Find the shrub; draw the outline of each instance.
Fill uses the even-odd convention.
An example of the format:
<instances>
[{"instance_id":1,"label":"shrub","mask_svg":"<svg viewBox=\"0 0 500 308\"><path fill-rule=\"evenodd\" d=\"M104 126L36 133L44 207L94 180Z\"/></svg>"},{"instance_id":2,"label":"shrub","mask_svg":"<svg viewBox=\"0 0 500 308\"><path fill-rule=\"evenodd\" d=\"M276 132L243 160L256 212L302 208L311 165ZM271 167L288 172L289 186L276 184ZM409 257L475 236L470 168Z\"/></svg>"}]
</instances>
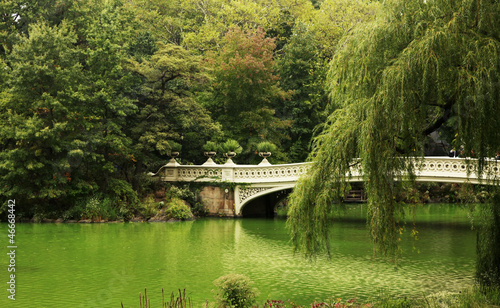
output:
<instances>
[{"instance_id":1,"label":"shrub","mask_svg":"<svg viewBox=\"0 0 500 308\"><path fill-rule=\"evenodd\" d=\"M159 202L155 202L154 198L152 196L148 196L143 202L139 208L139 212L142 217L147 220L152 217L156 215L158 212L160 207L160 203Z\"/></svg>"},{"instance_id":2,"label":"shrub","mask_svg":"<svg viewBox=\"0 0 500 308\"><path fill-rule=\"evenodd\" d=\"M264 141L257 144L257 148L258 152L273 152L277 150L277 146L276 145L272 143L267 141Z\"/></svg>"},{"instance_id":3,"label":"shrub","mask_svg":"<svg viewBox=\"0 0 500 308\"><path fill-rule=\"evenodd\" d=\"M132 218L135 213L134 212L136 208L139 203L139 199L136 191L133 189L131 184L124 180L110 178L108 181L108 186L107 191L108 195L114 196L114 201L115 205L119 210L120 216L126 221L130 220L131 216Z\"/></svg>"},{"instance_id":4,"label":"shrub","mask_svg":"<svg viewBox=\"0 0 500 308\"><path fill-rule=\"evenodd\" d=\"M108 181L108 195L112 195L119 199L122 202L129 204L133 206L137 205L139 203L139 199L131 184L124 180L110 178Z\"/></svg>"},{"instance_id":5,"label":"shrub","mask_svg":"<svg viewBox=\"0 0 500 308\"><path fill-rule=\"evenodd\" d=\"M114 220L118 217L116 210L113 206L114 202L110 197L103 198L99 195L95 195L87 199L83 212L80 216L84 218L89 219L93 221L108 220Z\"/></svg>"},{"instance_id":6,"label":"shrub","mask_svg":"<svg viewBox=\"0 0 500 308\"><path fill-rule=\"evenodd\" d=\"M207 141L203 146L203 150L209 152L214 151L212 152L216 152L218 150L218 146L215 142L211 141Z\"/></svg>"},{"instance_id":7,"label":"shrub","mask_svg":"<svg viewBox=\"0 0 500 308\"><path fill-rule=\"evenodd\" d=\"M102 216L101 214L100 203L101 202L99 198L95 196L94 196L92 197L91 197L87 200L83 216L84 217L93 221L96 220Z\"/></svg>"},{"instance_id":8,"label":"shrub","mask_svg":"<svg viewBox=\"0 0 500 308\"><path fill-rule=\"evenodd\" d=\"M166 212L171 218L179 220L185 220L190 219L194 216L193 215L189 206L184 203L181 199L177 198L172 198L167 204L167 208Z\"/></svg>"},{"instance_id":9,"label":"shrub","mask_svg":"<svg viewBox=\"0 0 500 308\"><path fill-rule=\"evenodd\" d=\"M82 217L84 213L85 209L81 202L78 202L76 205L63 212L61 216L64 221L71 220L71 219L80 220Z\"/></svg>"},{"instance_id":10,"label":"shrub","mask_svg":"<svg viewBox=\"0 0 500 308\"><path fill-rule=\"evenodd\" d=\"M144 173L140 173L134 176L134 180L135 184L134 188L137 196L144 196L153 193L162 189L165 185L163 181L159 181L158 177L153 177ZM158 170L160 167L153 166L150 170Z\"/></svg>"},{"instance_id":11,"label":"shrub","mask_svg":"<svg viewBox=\"0 0 500 308\"><path fill-rule=\"evenodd\" d=\"M240 274L230 274L221 277L214 281L214 285L216 286L216 298L218 307L229 307L242 308L251 307L255 302L258 291L252 287L252 283L248 277Z\"/></svg>"},{"instance_id":12,"label":"shrub","mask_svg":"<svg viewBox=\"0 0 500 308\"><path fill-rule=\"evenodd\" d=\"M208 216L209 213L209 209L207 205L206 205L202 202L195 202L193 207L192 210L193 214L198 217L204 217Z\"/></svg>"},{"instance_id":13,"label":"shrub","mask_svg":"<svg viewBox=\"0 0 500 308\"><path fill-rule=\"evenodd\" d=\"M171 186L167 188L165 195L166 199L178 198L181 199L185 200L192 205L195 201L195 193L190 189L188 185L182 187L171 185Z\"/></svg>"},{"instance_id":14,"label":"shrub","mask_svg":"<svg viewBox=\"0 0 500 308\"><path fill-rule=\"evenodd\" d=\"M221 145L221 152L225 153L232 152L236 152L234 153L239 154L242 152L242 148L239 143L235 140L234 139L230 139Z\"/></svg>"}]
</instances>

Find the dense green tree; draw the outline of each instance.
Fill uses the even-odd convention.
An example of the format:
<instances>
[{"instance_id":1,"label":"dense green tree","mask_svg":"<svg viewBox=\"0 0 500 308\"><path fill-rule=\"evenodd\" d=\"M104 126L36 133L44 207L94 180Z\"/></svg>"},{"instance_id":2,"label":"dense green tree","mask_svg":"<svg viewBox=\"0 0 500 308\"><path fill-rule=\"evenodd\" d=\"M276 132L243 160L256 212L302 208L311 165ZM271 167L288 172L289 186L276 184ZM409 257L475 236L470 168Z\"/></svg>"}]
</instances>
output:
<instances>
[{"instance_id":1,"label":"dense green tree","mask_svg":"<svg viewBox=\"0 0 500 308\"><path fill-rule=\"evenodd\" d=\"M283 48L279 51L278 72L281 77L281 86L286 90L293 91L293 97L276 108L280 118L289 119L293 121L289 131L290 140L282 145L287 153L290 161L303 161L308 157L311 138L316 127L326 119L325 109L327 102L325 79L328 68L327 64L335 52L337 42L357 24L372 20L379 4L369 1L326 0L321 2L318 10L311 11L300 20L296 22L291 34Z\"/></svg>"},{"instance_id":2,"label":"dense green tree","mask_svg":"<svg viewBox=\"0 0 500 308\"><path fill-rule=\"evenodd\" d=\"M463 144L467 153L473 150L478 159L476 166L482 174L485 159L493 156L500 146L500 122L495 118L499 115L500 45L500 5L499 1L445 0L427 1L414 0L410 1L387 1L374 22L356 28L342 41L330 67L329 80L332 104L340 108L331 114L321 135L316 139L313 154L315 163L308 174L299 181L293 193L288 224L295 246L311 254L328 247L328 216L340 201L346 188L350 168L360 163L368 195L368 220L372 238L378 250L392 257L397 257L399 236L404 208L394 197L398 186L396 180L402 180L405 173L413 174L413 162L422 156L426 136L437 129L454 114L459 120L457 131L459 144ZM500 285L499 249L500 244L499 205L495 204L488 213L489 218L478 241L478 278L482 285Z\"/></svg>"},{"instance_id":3,"label":"dense green tree","mask_svg":"<svg viewBox=\"0 0 500 308\"><path fill-rule=\"evenodd\" d=\"M292 124L288 131L290 139L284 142L283 146L288 154L290 161L295 162L305 161L310 151L309 147L315 127L324 121L326 116L324 111L327 104L327 96L324 87L324 80L326 76L327 68L326 60L321 55L320 47L309 27L304 24L298 24L294 29L291 37L281 51L282 55L277 62L278 71L281 78L281 86L284 90L293 91L292 97L288 100L279 102L277 109L281 118L292 120Z\"/></svg>"},{"instance_id":4,"label":"dense green tree","mask_svg":"<svg viewBox=\"0 0 500 308\"><path fill-rule=\"evenodd\" d=\"M126 67L128 58L129 43L137 36L131 12L119 1L106 2L91 0L75 5L75 27L79 37L79 46L83 51L83 55L85 88L80 92L85 95L85 109L92 119L92 127L88 131L90 135L83 134L83 138L87 143L88 149L101 160L100 167L96 165L93 169L96 173L88 177L94 177L102 191L112 194L117 180L132 182L127 173L137 162L136 154L132 148L132 139L127 133L128 124L127 117L137 113L136 92L140 80Z\"/></svg>"},{"instance_id":5,"label":"dense green tree","mask_svg":"<svg viewBox=\"0 0 500 308\"><path fill-rule=\"evenodd\" d=\"M272 1L266 0L250 1L238 0L234 1L220 0L201 1L197 0L186 1L185 6L192 11L198 12L198 17L202 17L201 22L192 23L189 31L185 34L183 43L189 48L203 50L212 49L220 44L220 39L229 29L235 25L244 30L249 30L259 28L275 33L275 37L280 39L287 33L286 28L292 28L295 21L301 19L312 10L312 6L310 2L306 0L286 0Z\"/></svg>"},{"instance_id":6,"label":"dense green tree","mask_svg":"<svg viewBox=\"0 0 500 308\"><path fill-rule=\"evenodd\" d=\"M83 127L82 118L78 115L82 112L81 98L77 92L81 88L82 76L82 66L79 60L81 52L73 48L77 36L66 23L53 28L43 23L30 26L30 37L21 38L19 44L14 45L13 50L8 59L11 70L8 86L5 90L2 102L2 126L0 130L1 156L2 195L24 199L20 204L35 204L39 202L46 204L52 200L58 200L74 192L67 187L74 185L74 189L83 191L92 189L90 184L82 183L70 173L71 166L69 156L77 157L83 155L81 148L83 141L75 137Z\"/></svg>"},{"instance_id":7,"label":"dense green tree","mask_svg":"<svg viewBox=\"0 0 500 308\"><path fill-rule=\"evenodd\" d=\"M52 1L48 0L40 1L21 1L5 0L0 3L0 55L5 56L19 40L21 34L27 34L30 25L44 19L50 25L58 25L63 21L74 1L68 0L60 0Z\"/></svg>"},{"instance_id":8,"label":"dense green tree","mask_svg":"<svg viewBox=\"0 0 500 308\"><path fill-rule=\"evenodd\" d=\"M135 13L135 17L145 30L158 39L161 43L180 45L182 44L183 33L189 30L188 26L191 20L197 20L201 22L202 18L198 18L196 14L185 8L187 1L179 0L161 1L163 0L139 0L131 2L132 9Z\"/></svg>"},{"instance_id":9,"label":"dense green tree","mask_svg":"<svg viewBox=\"0 0 500 308\"><path fill-rule=\"evenodd\" d=\"M118 3L110 2L95 11L89 4L73 7L77 10L94 13L73 20L78 26L71 22L63 21L58 25L51 26L44 20L29 26L26 34L22 34L7 57L9 73L2 101L2 126L0 139L2 162L0 169L2 180L2 195L26 200L20 203L36 211L35 207L50 209L55 211L63 210L79 197L98 192L113 193L119 191L123 192L127 184L120 183L119 166L125 163L134 161L133 153L128 150L131 140L123 132L126 116L135 113L136 107L131 96L135 82L132 74L124 69L126 54L122 43L127 40L129 24Z\"/></svg>"},{"instance_id":10,"label":"dense green tree","mask_svg":"<svg viewBox=\"0 0 500 308\"><path fill-rule=\"evenodd\" d=\"M159 44L159 49L151 58L140 63L133 60L133 70L139 74L144 80L138 104L139 112L132 120L133 125L131 132L136 150L139 154L142 162L150 165L156 162L164 163L167 155L171 152L171 142L175 141L183 145L182 158L191 161L195 161L201 157L201 145L213 135L221 134L219 127L213 123L208 112L197 101L197 93L204 90L208 81L206 74L202 72L201 60L199 56L194 56L180 46L169 44Z\"/></svg>"},{"instance_id":11,"label":"dense green tree","mask_svg":"<svg viewBox=\"0 0 500 308\"><path fill-rule=\"evenodd\" d=\"M271 1L267 0L251 1L206 0L162 1L147 1L141 0L134 3L138 18L143 22L145 27L163 42L181 45L190 50L196 50L202 53L216 49L220 44L221 39L230 28L236 25L244 30L255 29L260 27L277 37L279 41L285 40L294 24L297 20L306 20L312 16L313 7L309 0L287 0Z\"/></svg>"},{"instance_id":12,"label":"dense green tree","mask_svg":"<svg viewBox=\"0 0 500 308\"><path fill-rule=\"evenodd\" d=\"M340 39L351 31L357 24L373 20L376 13L379 8L379 2L375 1L357 0L324 0L319 4L320 8L312 12L308 23L315 38L322 51L322 55L330 59L334 54Z\"/></svg>"},{"instance_id":13,"label":"dense green tree","mask_svg":"<svg viewBox=\"0 0 500 308\"><path fill-rule=\"evenodd\" d=\"M182 143L182 160L201 163L200 148L204 142L212 137L221 141L236 139L244 146L244 154L238 158L249 163L258 142L268 140L280 146L271 158L281 162L289 160L284 153L289 151L291 160L302 160L314 125L319 121L325 93L321 90L325 67L324 40L337 40L340 32L326 34L330 12L315 10L309 0L287 0L229 1L225 0L151 1L92 0L20 1L5 0L0 3L0 120L0 158L1 196L27 199L24 203L32 213L37 211L34 206L63 210L81 196L100 193L131 201L141 189L146 169L155 169L164 162L173 144ZM369 15L368 3L359 2L363 7L358 12L342 1L337 2L351 9L339 10L354 16L345 16L345 29L356 20L362 20ZM195 54L207 59L203 71ZM275 61L277 54L281 55L278 70ZM328 1L317 2L325 7ZM221 124L214 124L211 116Z\"/></svg>"},{"instance_id":14,"label":"dense green tree","mask_svg":"<svg viewBox=\"0 0 500 308\"><path fill-rule=\"evenodd\" d=\"M214 77L213 88L213 96L209 98L208 107L212 112L216 120L222 124L223 129L229 138L234 138L242 145L245 155L255 150L255 145L264 139L278 144L286 137L284 129L288 127L289 123L276 117L273 103L277 100L287 100L290 94L281 89L278 81L279 77L274 73L274 61L273 52L275 47L273 38L265 38L265 32L260 29L253 31L243 31L238 28L233 28L225 36L222 49L207 60L212 69Z\"/></svg>"}]
</instances>

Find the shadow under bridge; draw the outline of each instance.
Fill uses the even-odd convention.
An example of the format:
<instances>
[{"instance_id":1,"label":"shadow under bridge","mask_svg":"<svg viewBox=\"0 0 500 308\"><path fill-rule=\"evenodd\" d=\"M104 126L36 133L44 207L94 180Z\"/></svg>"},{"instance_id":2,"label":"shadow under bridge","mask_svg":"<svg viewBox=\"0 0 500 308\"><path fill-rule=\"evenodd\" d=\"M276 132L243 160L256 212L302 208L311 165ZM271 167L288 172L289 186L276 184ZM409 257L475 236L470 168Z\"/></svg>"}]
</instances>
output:
<instances>
[{"instance_id":1,"label":"shadow under bridge","mask_svg":"<svg viewBox=\"0 0 500 308\"><path fill-rule=\"evenodd\" d=\"M240 200L239 204L239 209L236 209L240 216L245 217L262 217L271 218L275 217L277 208L279 206L286 206L288 196L292 192L293 188L284 186L286 187L252 187L244 189L241 189L237 196Z\"/></svg>"}]
</instances>

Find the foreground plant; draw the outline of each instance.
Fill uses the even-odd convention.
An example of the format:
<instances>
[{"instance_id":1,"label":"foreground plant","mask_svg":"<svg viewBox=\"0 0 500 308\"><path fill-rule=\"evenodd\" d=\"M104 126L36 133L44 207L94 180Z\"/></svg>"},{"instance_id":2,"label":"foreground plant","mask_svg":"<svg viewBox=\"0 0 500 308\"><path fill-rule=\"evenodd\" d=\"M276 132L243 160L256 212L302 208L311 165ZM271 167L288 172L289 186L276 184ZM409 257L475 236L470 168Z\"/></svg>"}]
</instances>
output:
<instances>
[{"instance_id":1,"label":"foreground plant","mask_svg":"<svg viewBox=\"0 0 500 308\"><path fill-rule=\"evenodd\" d=\"M348 300L344 300L341 298L336 298L331 300L323 302L314 301L312 304L304 306L298 305L294 302L289 300L285 301L279 300L268 300L264 303L263 308L299 308L304 307L304 308L308 307L313 308L345 308L349 307L362 308L368 308L373 306L370 304L362 304L358 303L356 299L354 298Z\"/></svg>"},{"instance_id":2,"label":"foreground plant","mask_svg":"<svg viewBox=\"0 0 500 308\"><path fill-rule=\"evenodd\" d=\"M172 293L169 301L165 301L164 289L162 287L162 303L161 308L191 308L191 302L190 297L186 299L186 295L185 288L182 292L179 288L178 295L173 292ZM151 308L151 304L150 300L147 295L147 290L145 287L144 294L145 295L139 294L139 300L140 304L139 308ZM123 301L120 307L124 308Z\"/></svg>"},{"instance_id":3,"label":"foreground plant","mask_svg":"<svg viewBox=\"0 0 500 308\"><path fill-rule=\"evenodd\" d=\"M361 303L355 298L351 298L347 300L340 298L334 298L324 301L315 301L308 305L299 305L295 302L291 300L273 300L269 299L261 306L264 308L346 308L350 307L357 308L369 308L373 307L396 308L439 308L446 307L469 308L474 307L481 308L500 307L500 289L496 288L484 288L475 286L456 293L443 292L416 298L400 298L391 296L386 294L382 294L377 298L372 300L371 303ZM216 304L207 302L202 306L206 308L211 307L262 307L259 305L255 304L255 289L251 288L249 279L243 275L230 274L222 277L216 280L218 285L224 285L218 289L217 298ZM165 296L162 288L162 308L191 308L191 300L186 297L186 292L179 289L178 294L171 293L170 301L165 301ZM143 296L140 292L140 304L139 308L151 308L151 303L147 296L146 288ZM252 289L254 293L247 292L247 290ZM125 306L121 303L122 308Z\"/></svg>"},{"instance_id":4,"label":"foreground plant","mask_svg":"<svg viewBox=\"0 0 500 308\"><path fill-rule=\"evenodd\" d=\"M217 303L217 307L228 307L243 308L252 307L255 302L258 293L257 289L253 288L252 283L248 277L240 274L230 274L223 276L214 281L214 284L218 290L215 290Z\"/></svg>"}]
</instances>

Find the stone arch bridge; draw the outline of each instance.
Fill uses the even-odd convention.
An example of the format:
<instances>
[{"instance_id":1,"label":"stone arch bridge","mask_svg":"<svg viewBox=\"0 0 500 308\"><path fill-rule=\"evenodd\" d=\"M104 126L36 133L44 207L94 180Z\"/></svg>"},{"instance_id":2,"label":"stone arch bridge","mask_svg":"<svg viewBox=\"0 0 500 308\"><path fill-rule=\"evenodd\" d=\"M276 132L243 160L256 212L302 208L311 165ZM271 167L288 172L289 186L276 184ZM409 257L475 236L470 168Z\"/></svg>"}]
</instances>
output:
<instances>
[{"instance_id":1,"label":"stone arch bridge","mask_svg":"<svg viewBox=\"0 0 500 308\"><path fill-rule=\"evenodd\" d=\"M306 173L311 163L280 164L272 165L265 161L258 165L236 165L231 161L223 165L215 164L211 159L202 165L180 165L173 159L155 174L149 173L153 176L159 176L163 181L172 182L204 182L208 185L212 182L236 183L230 206L224 206L221 215L232 216L242 216L243 208L257 198L273 196L275 200L280 199L280 192L293 189L299 177ZM488 160L484 169L484 174L480 179L475 172L476 167L473 159L454 158L448 157L426 157L416 162L416 181L425 182L441 182L483 184L492 184L500 175L500 163L495 160ZM363 181L362 175L358 169L353 169L349 182L359 182ZM230 192L226 189L223 193L227 196Z\"/></svg>"}]
</instances>

